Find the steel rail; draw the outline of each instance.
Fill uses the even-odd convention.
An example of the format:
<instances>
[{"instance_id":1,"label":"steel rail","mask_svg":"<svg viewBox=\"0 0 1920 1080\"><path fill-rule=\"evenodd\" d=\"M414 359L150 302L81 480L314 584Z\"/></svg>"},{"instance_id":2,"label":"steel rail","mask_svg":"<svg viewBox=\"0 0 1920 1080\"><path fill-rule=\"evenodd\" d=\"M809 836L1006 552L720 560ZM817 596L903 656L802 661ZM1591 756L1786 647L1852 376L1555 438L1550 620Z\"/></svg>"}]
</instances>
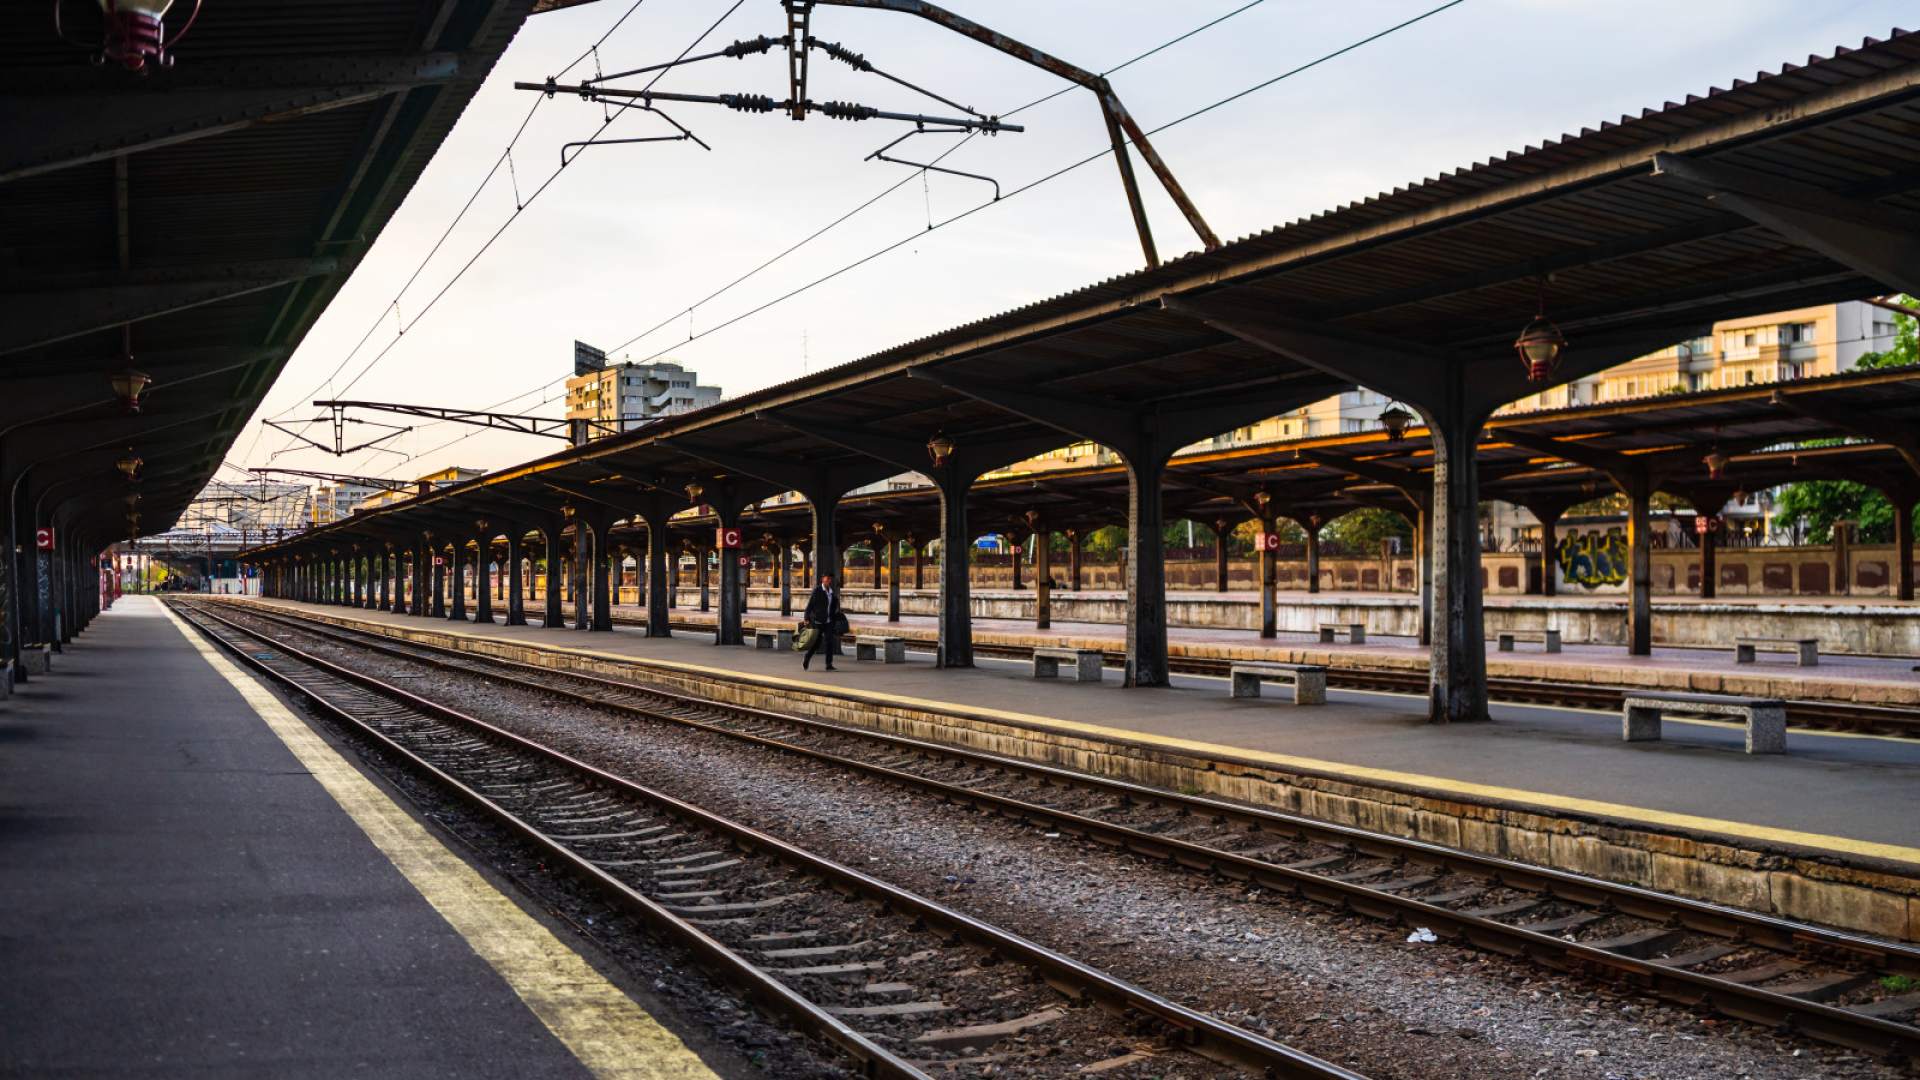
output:
<instances>
[{"instance_id":1,"label":"steel rail","mask_svg":"<svg viewBox=\"0 0 1920 1080\"><path fill-rule=\"evenodd\" d=\"M461 726L612 790L661 807L706 829L828 882L841 891L865 897L948 936L1032 969L1069 999L1088 1000L1147 1021L1167 1035L1171 1042L1206 1057L1263 1070L1270 1076L1303 1080L1368 1080L1364 1076L1174 1002L1030 940L767 834L611 773L552 748L367 675L262 636L202 605L175 603L254 639L298 662L442 720ZM262 671L421 767L546 849L562 856L597 882L613 888L660 925L703 939L702 955L725 956L753 971L755 984L771 983L784 993L775 1001L811 1027L816 1026L870 1067L870 1075L916 1077L925 1075L795 994L710 937L519 820L509 812L308 689L197 622L196 627L256 671Z\"/></svg>"},{"instance_id":2,"label":"steel rail","mask_svg":"<svg viewBox=\"0 0 1920 1080\"><path fill-rule=\"evenodd\" d=\"M1623 981L1665 999L1770 1026L1789 1026L1817 1039L1886 1057L1920 1060L1920 1028L1633 957L1286 866L832 753L640 706L501 674L513 670L544 680L571 679L615 693L651 695L692 708L863 740L898 751L945 759L1193 814L1232 820L1266 833L1339 845L1374 857L1403 859L1588 907L1596 907L1810 960L1865 966L1886 974L1920 975L1920 949L1585 876L1275 811L1192 796L992 754L704 698L676 691L413 642L397 646L374 635L279 612L248 609L252 615L396 658L496 680L576 702L706 731L880 778L950 801L1093 839L1125 850L1455 937L1491 951L1533 959L1545 966Z\"/></svg>"}]
</instances>

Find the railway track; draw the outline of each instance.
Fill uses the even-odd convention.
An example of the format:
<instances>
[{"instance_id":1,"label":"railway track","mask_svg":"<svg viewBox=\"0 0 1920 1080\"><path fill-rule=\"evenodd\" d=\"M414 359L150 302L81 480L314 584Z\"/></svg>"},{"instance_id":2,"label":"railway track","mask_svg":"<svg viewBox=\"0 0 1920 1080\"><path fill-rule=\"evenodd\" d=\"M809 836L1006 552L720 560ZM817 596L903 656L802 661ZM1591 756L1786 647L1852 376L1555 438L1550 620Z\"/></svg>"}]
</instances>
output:
<instances>
[{"instance_id":1,"label":"railway track","mask_svg":"<svg viewBox=\"0 0 1920 1080\"><path fill-rule=\"evenodd\" d=\"M1053 830L1084 837L1159 860L1416 927L1477 947L1635 988L1650 995L1894 1059L1920 1059L1920 949L1378 833L800 717L720 703L674 691L389 639L276 612L249 610L246 615L334 642L444 671L462 673L641 718L698 728Z\"/></svg>"},{"instance_id":2,"label":"railway track","mask_svg":"<svg viewBox=\"0 0 1920 1080\"><path fill-rule=\"evenodd\" d=\"M1800 700L1786 702L1789 723L1803 728L1920 738L1920 709ZM1622 708L1623 690L1611 687L1515 678L1488 677L1489 698L1497 702L1555 706L1613 712ZM1329 688L1408 694L1424 697L1429 689L1424 673L1329 666L1328 681ZM1169 669L1176 673L1226 678L1232 661L1219 659L1175 656L1169 658ZM975 641L975 655L1004 659L1031 660L1032 647ZM677 632L713 634L714 626L709 623L676 620L670 627ZM1102 655L1107 668L1124 668L1125 653L1109 650ZM644 619L616 613L612 620L618 626L645 626ZM927 644L909 641L909 647L928 648ZM539 622L537 613L529 612L529 620Z\"/></svg>"},{"instance_id":3,"label":"railway track","mask_svg":"<svg viewBox=\"0 0 1920 1080\"><path fill-rule=\"evenodd\" d=\"M984 1064L1032 1075L1067 1074L1110 1057L1112 1046L1151 1035L1167 1050L1150 1058L1154 1076L1216 1076L1221 1061L1267 1076L1305 1080L1365 1080L1357 1074L1151 993L1056 951L658 791L633 783L399 687L293 646L287 640L199 603L174 601L175 610L231 655L479 810L681 946L760 1006L848 1056L862 1077L925 1079L933 1071L962 1076Z\"/></svg>"}]
</instances>

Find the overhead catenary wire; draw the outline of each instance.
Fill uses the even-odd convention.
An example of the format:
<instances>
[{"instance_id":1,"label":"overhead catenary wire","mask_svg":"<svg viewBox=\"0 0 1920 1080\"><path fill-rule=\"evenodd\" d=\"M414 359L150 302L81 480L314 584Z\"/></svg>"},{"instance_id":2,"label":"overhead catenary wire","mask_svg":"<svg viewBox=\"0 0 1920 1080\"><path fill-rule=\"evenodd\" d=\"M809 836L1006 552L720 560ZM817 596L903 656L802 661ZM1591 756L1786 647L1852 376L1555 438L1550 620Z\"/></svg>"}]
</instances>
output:
<instances>
[{"instance_id":1,"label":"overhead catenary wire","mask_svg":"<svg viewBox=\"0 0 1920 1080\"><path fill-rule=\"evenodd\" d=\"M909 173L808 235L684 308L608 351L612 353L621 352L732 290L790 256L910 183L918 174L923 180L925 172L962 148L978 135L978 131L969 131L962 139L913 172ZM1250 0L1236 7L1103 71L1102 77L1110 76L1263 4L1266 0ZM1070 84L998 115L1010 117L1040 106L1081 88Z\"/></svg>"},{"instance_id":2,"label":"overhead catenary wire","mask_svg":"<svg viewBox=\"0 0 1920 1080\"><path fill-rule=\"evenodd\" d=\"M1014 188L999 199L974 206L903 237L781 295L646 356L645 360L657 359L678 346L706 338L809 291L935 231L965 220L982 210L1032 190L1108 156L1116 150L1108 146ZM1151 136L1185 123L1415 25L1459 5L1466 0L1449 0L1152 128L1144 134ZM782 259L913 180L912 172L887 188L705 298L608 351L619 352L681 318L691 318L696 309ZM1117 72L1261 4L1264 0L1250 1L1107 70L1103 75ZM1067 86L1001 115L1010 116L1062 96L1078 87ZM478 430L461 435L442 445L410 456L414 458L434 453L478 434ZM971 138L971 134L929 163L935 164L955 152ZM507 400L517 400L562 380L555 379ZM1120 145L1132 146L1130 138Z\"/></svg>"},{"instance_id":3,"label":"overhead catenary wire","mask_svg":"<svg viewBox=\"0 0 1920 1080\"><path fill-rule=\"evenodd\" d=\"M388 306L397 313L399 301L418 279L505 164L512 170L511 153L545 99L537 97L523 116L499 154L439 237L415 267ZM388 308L383 308L379 316L370 323L367 330L324 380L271 419L284 419L321 391L327 389L372 337L384 320ZM591 57L597 61L597 50L635 13L646 0L634 0L591 45L559 72L564 75ZM251 456L264 430L264 424L255 433L243 458ZM518 196L516 179L516 212L524 208Z\"/></svg>"},{"instance_id":4,"label":"overhead catenary wire","mask_svg":"<svg viewBox=\"0 0 1920 1080\"><path fill-rule=\"evenodd\" d=\"M1116 147L1108 146L1014 188L1000 198L982 203L907 235L763 303L720 322L683 341L646 355L641 362L657 359L673 349L710 336L794 298L936 231L964 220L985 209L999 205L1114 153ZM1449 0L1416 15L1147 130L1144 134L1152 136L1180 125L1326 63L1463 4L1467 0ZM654 332L650 330L629 340L628 345ZM1119 145L1131 147L1133 140L1127 139Z\"/></svg>"}]
</instances>

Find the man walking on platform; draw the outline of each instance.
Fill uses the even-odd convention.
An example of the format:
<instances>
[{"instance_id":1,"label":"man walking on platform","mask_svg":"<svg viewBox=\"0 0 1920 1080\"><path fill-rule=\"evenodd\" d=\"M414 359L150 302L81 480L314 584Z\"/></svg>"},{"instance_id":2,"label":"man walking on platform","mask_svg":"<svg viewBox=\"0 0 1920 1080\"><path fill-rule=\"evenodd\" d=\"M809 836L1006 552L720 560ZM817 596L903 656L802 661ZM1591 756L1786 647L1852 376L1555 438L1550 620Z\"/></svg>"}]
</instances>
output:
<instances>
[{"instance_id":1,"label":"man walking on platform","mask_svg":"<svg viewBox=\"0 0 1920 1080\"><path fill-rule=\"evenodd\" d=\"M805 651L803 658L803 670L807 669L815 652L824 648L826 670L835 671L834 658L837 654L839 636L849 628L841 609L836 588L831 574L822 574L810 595L802 617L815 632Z\"/></svg>"}]
</instances>

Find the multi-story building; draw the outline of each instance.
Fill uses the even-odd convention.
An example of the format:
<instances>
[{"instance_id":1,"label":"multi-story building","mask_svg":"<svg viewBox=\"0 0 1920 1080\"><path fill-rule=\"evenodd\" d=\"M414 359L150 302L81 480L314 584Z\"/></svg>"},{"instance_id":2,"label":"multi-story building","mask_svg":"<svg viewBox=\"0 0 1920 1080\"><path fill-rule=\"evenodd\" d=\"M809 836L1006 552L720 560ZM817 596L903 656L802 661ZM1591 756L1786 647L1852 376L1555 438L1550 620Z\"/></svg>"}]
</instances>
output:
<instances>
[{"instance_id":1,"label":"multi-story building","mask_svg":"<svg viewBox=\"0 0 1920 1080\"><path fill-rule=\"evenodd\" d=\"M593 422L587 432L589 438L630 430L659 417L687 412L721 400L721 388L698 384L698 374L668 361L646 364L628 362L610 363L603 350L575 341L575 374L566 381L566 418Z\"/></svg>"},{"instance_id":2,"label":"multi-story building","mask_svg":"<svg viewBox=\"0 0 1920 1080\"><path fill-rule=\"evenodd\" d=\"M1859 300L1717 322L1709 334L1515 402L1501 411L1523 411L1585 405L1672 393L1729 388L1840 373L1854 367L1862 355L1891 348L1895 339L1894 313Z\"/></svg>"},{"instance_id":3,"label":"multi-story building","mask_svg":"<svg viewBox=\"0 0 1920 1080\"><path fill-rule=\"evenodd\" d=\"M411 498L422 489L435 490L477 478L485 474L485 470L460 467L448 467L415 479L413 487L404 491L379 490L372 493L358 504L359 509L370 509Z\"/></svg>"},{"instance_id":4,"label":"multi-story building","mask_svg":"<svg viewBox=\"0 0 1920 1080\"><path fill-rule=\"evenodd\" d=\"M309 524L315 526L329 524L343 519L351 515L355 509L366 504L380 489L369 486L347 483L321 486L313 492L309 505Z\"/></svg>"}]
</instances>

